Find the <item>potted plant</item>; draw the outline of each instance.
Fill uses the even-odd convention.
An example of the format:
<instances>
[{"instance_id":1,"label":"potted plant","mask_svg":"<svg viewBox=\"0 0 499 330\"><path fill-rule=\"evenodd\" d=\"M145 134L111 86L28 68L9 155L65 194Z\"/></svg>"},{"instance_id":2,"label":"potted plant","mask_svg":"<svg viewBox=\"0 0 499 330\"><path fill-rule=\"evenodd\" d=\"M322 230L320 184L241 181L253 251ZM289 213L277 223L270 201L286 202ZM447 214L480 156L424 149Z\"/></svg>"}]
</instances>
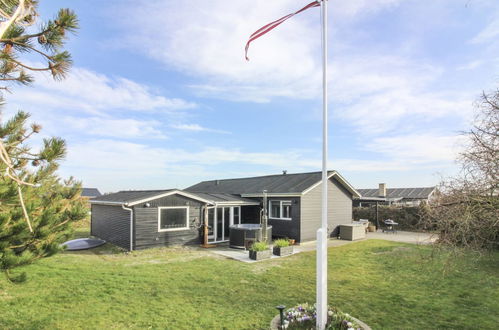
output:
<instances>
[{"instance_id":1,"label":"potted plant","mask_svg":"<svg viewBox=\"0 0 499 330\"><path fill-rule=\"evenodd\" d=\"M267 259L271 257L271 252L267 243L265 242L257 242L253 243L249 250L249 255L250 259L254 260L258 260Z\"/></svg>"},{"instance_id":2,"label":"potted plant","mask_svg":"<svg viewBox=\"0 0 499 330\"><path fill-rule=\"evenodd\" d=\"M291 255L293 252L293 246L291 246L289 240L287 239L278 239L273 242L273 254L278 256L282 256Z\"/></svg>"}]
</instances>

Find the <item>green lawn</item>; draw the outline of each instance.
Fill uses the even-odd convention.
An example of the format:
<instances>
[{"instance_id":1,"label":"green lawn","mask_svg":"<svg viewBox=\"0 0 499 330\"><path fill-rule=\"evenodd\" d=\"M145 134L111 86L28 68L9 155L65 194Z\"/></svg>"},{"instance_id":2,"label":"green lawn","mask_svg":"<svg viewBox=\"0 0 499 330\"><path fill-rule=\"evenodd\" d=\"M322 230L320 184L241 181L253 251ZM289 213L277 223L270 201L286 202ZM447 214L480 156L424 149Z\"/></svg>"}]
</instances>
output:
<instances>
[{"instance_id":1,"label":"green lawn","mask_svg":"<svg viewBox=\"0 0 499 330\"><path fill-rule=\"evenodd\" d=\"M100 328L237 329L266 329L270 320L276 313L274 306L281 304L289 306L302 302L315 300L315 252L303 253L291 257L251 264L247 264L214 256L205 250L175 248L155 249L126 254L106 247L78 253L66 252L40 261L23 269L28 273L28 282L21 284L10 284L4 277L0 277L0 329L14 329L41 328L57 329ZM377 240L370 240L329 249L329 299L330 303L370 324L375 329L434 329L438 328L467 329L496 329L499 322L499 253L477 258L472 255L450 258L441 253L430 259L431 248Z\"/></svg>"}]
</instances>

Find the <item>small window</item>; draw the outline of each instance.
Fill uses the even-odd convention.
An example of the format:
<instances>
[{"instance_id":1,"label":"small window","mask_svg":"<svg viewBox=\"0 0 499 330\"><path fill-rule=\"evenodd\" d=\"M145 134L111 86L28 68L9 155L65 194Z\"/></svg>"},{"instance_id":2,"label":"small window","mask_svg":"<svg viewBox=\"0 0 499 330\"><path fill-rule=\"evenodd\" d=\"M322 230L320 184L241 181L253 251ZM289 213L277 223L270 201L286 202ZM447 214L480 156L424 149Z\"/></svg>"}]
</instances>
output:
<instances>
[{"instance_id":1,"label":"small window","mask_svg":"<svg viewBox=\"0 0 499 330\"><path fill-rule=\"evenodd\" d=\"M166 207L162 208L159 208L159 215L158 224L159 226L158 231L169 231L189 229L188 218L188 207Z\"/></svg>"},{"instance_id":2,"label":"small window","mask_svg":"<svg viewBox=\"0 0 499 330\"><path fill-rule=\"evenodd\" d=\"M284 201L274 200L269 202L269 217L273 219L276 219L291 220L291 214L292 202L290 201Z\"/></svg>"},{"instance_id":3,"label":"small window","mask_svg":"<svg viewBox=\"0 0 499 330\"><path fill-rule=\"evenodd\" d=\"M240 207L234 207L233 210L233 220L234 224L240 224Z\"/></svg>"},{"instance_id":4,"label":"small window","mask_svg":"<svg viewBox=\"0 0 499 330\"><path fill-rule=\"evenodd\" d=\"M280 201L270 201L270 217L273 218L281 218L280 205Z\"/></svg>"},{"instance_id":5,"label":"small window","mask_svg":"<svg viewBox=\"0 0 499 330\"><path fill-rule=\"evenodd\" d=\"M289 201L283 201L282 204L282 218L291 218L291 202Z\"/></svg>"}]
</instances>

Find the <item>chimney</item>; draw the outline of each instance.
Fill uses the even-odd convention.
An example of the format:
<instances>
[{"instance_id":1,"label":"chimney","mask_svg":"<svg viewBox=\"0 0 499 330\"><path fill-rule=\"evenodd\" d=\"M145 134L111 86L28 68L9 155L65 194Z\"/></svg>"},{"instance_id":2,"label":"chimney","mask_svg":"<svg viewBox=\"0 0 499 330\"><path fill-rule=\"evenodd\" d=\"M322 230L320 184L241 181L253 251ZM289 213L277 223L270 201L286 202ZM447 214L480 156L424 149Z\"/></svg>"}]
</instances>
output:
<instances>
[{"instance_id":1,"label":"chimney","mask_svg":"<svg viewBox=\"0 0 499 330\"><path fill-rule=\"evenodd\" d=\"M287 173L287 170L283 170L282 173L284 175L288 174Z\"/></svg>"},{"instance_id":2,"label":"chimney","mask_svg":"<svg viewBox=\"0 0 499 330\"><path fill-rule=\"evenodd\" d=\"M386 197L386 183L379 183L379 187L378 196L381 197Z\"/></svg>"}]
</instances>

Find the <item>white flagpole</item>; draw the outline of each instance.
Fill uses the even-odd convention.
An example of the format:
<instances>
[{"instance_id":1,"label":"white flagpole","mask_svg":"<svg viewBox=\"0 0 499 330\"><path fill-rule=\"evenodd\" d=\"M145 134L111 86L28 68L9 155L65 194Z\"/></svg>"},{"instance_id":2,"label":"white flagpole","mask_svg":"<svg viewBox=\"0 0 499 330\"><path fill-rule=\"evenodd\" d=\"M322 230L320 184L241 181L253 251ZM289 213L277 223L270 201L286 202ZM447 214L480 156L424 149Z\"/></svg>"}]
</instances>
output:
<instances>
[{"instance_id":1,"label":"white flagpole","mask_svg":"<svg viewBox=\"0 0 499 330\"><path fill-rule=\"evenodd\" d=\"M321 0L322 16L322 26L323 70L323 138L322 173L322 212L321 227L317 232L317 289L317 301L316 305L317 309L317 329L321 330L325 329L327 318L327 237L328 231L327 206L328 198L327 194L328 190L328 135L328 117L327 72L327 7L327 0Z\"/></svg>"}]
</instances>

